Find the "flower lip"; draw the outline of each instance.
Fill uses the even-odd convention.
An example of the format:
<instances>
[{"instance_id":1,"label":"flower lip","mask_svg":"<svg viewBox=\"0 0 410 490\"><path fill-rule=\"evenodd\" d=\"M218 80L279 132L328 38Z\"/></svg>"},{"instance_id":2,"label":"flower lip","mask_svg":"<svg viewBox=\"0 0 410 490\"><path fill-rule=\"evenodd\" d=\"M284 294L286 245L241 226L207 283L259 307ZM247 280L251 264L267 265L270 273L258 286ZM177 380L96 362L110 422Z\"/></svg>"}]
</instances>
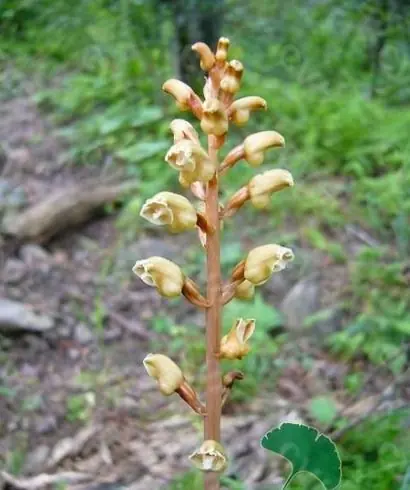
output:
<instances>
[{"instance_id":1,"label":"flower lip","mask_svg":"<svg viewBox=\"0 0 410 490\"><path fill-rule=\"evenodd\" d=\"M150 222L154 224L165 225L169 225L173 223L174 218L172 210L166 202L164 198L159 197L157 198L148 199L144 204L140 212L140 216L146 219Z\"/></svg>"},{"instance_id":2,"label":"flower lip","mask_svg":"<svg viewBox=\"0 0 410 490\"><path fill-rule=\"evenodd\" d=\"M195 451L189 457L189 458L196 468L206 472L212 471L213 472L221 472L226 468L227 464L227 459L223 448L221 444L215 441L211 440L207 440L203 442L200 448Z\"/></svg>"},{"instance_id":3,"label":"flower lip","mask_svg":"<svg viewBox=\"0 0 410 490\"><path fill-rule=\"evenodd\" d=\"M155 280L154 282L152 275L151 277L150 271L151 267L150 266L149 259L142 259L144 260L137 261L132 269L135 274L146 284L150 286L155 286Z\"/></svg>"}]
</instances>

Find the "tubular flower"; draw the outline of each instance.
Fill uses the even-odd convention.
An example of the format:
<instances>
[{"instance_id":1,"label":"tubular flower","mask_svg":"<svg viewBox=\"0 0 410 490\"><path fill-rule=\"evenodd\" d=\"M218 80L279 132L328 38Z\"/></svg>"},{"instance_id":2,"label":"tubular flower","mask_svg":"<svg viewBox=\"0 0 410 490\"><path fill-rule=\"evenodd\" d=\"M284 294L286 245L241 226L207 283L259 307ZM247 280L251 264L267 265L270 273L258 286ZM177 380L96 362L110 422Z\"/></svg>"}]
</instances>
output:
<instances>
[{"instance_id":1,"label":"tubular flower","mask_svg":"<svg viewBox=\"0 0 410 490\"><path fill-rule=\"evenodd\" d=\"M189 456L189 458L195 467L201 471L210 472L221 472L226 469L228 461L223 447L220 443L213 440L206 440L194 453Z\"/></svg>"},{"instance_id":2,"label":"tubular flower","mask_svg":"<svg viewBox=\"0 0 410 490\"><path fill-rule=\"evenodd\" d=\"M245 263L244 278L255 285L260 285L265 283L273 273L278 272L284 269L288 263L294 259L294 255L291 249L275 244L270 244L268 245L260 246L250 251L246 259Z\"/></svg>"},{"instance_id":3,"label":"tubular flower","mask_svg":"<svg viewBox=\"0 0 410 490\"><path fill-rule=\"evenodd\" d=\"M192 45L192 50L198 53L200 57L200 66L202 70L207 72L214 66L215 62L215 57L210 48L206 43L198 42Z\"/></svg>"},{"instance_id":4,"label":"tubular flower","mask_svg":"<svg viewBox=\"0 0 410 490\"><path fill-rule=\"evenodd\" d=\"M222 65L226 62L228 51L230 45L230 41L229 39L225 37L221 37L218 41L215 57L215 58L218 63L218 64Z\"/></svg>"},{"instance_id":5,"label":"tubular flower","mask_svg":"<svg viewBox=\"0 0 410 490\"><path fill-rule=\"evenodd\" d=\"M247 97L241 98L233 102L229 108L228 114L230 119L235 125L242 126L247 123L250 117L250 112L256 110L261 110L259 109L267 110L267 105L266 101L262 98L257 96L249 96Z\"/></svg>"},{"instance_id":6,"label":"tubular flower","mask_svg":"<svg viewBox=\"0 0 410 490\"><path fill-rule=\"evenodd\" d=\"M147 259L140 260L136 262L132 270L144 283L157 289L160 295L167 297L175 297L180 295L182 291L184 283L184 276L180 268L174 263L162 257L153 256Z\"/></svg>"},{"instance_id":7,"label":"tubular flower","mask_svg":"<svg viewBox=\"0 0 410 490\"><path fill-rule=\"evenodd\" d=\"M189 185L196 181L207 182L212 178L215 172L215 166L209 158L207 153L203 150L201 146L189 140L181 140L172 146L165 156L165 160L175 169L180 171L180 183L185 187L189 187Z\"/></svg>"},{"instance_id":8,"label":"tubular flower","mask_svg":"<svg viewBox=\"0 0 410 490\"><path fill-rule=\"evenodd\" d=\"M195 143L199 144L199 138L198 134L192 125L187 121L183 119L174 119L170 124L170 128L174 135L174 142L176 143L186 139L190 140Z\"/></svg>"},{"instance_id":9,"label":"tubular flower","mask_svg":"<svg viewBox=\"0 0 410 490\"><path fill-rule=\"evenodd\" d=\"M217 99L207 99L203 105L203 114L201 122L201 128L205 133L210 134L217 136L223 136L228 130L228 120L226 112L221 102Z\"/></svg>"},{"instance_id":10,"label":"tubular flower","mask_svg":"<svg viewBox=\"0 0 410 490\"><path fill-rule=\"evenodd\" d=\"M141 216L153 224L161 226L166 226L169 231L176 233L195 228L197 220L197 214L195 209L188 199L180 195L170 192L165 191L157 194L145 202L140 213Z\"/></svg>"},{"instance_id":11,"label":"tubular flower","mask_svg":"<svg viewBox=\"0 0 410 490\"><path fill-rule=\"evenodd\" d=\"M237 359L241 359L249 352L250 348L247 344L247 342L252 335L255 329L255 319L245 319L241 318L236 320L232 328L228 334L221 339L220 352L222 359L228 359L232 360Z\"/></svg>"},{"instance_id":12,"label":"tubular flower","mask_svg":"<svg viewBox=\"0 0 410 490\"><path fill-rule=\"evenodd\" d=\"M281 147L285 147L285 141L283 137L275 131L262 131L248 136L244 141L244 157L251 166L259 166L264 160L264 152L270 148Z\"/></svg>"},{"instance_id":13,"label":"tubular flower","mask_svg":"<svg viewBox=\"0 0 410 490\"><path fill-rule=\"evenodd\" d=\"M240 83L243 73L244 68L241 62L237 60L233 60L229 62L220 84L221 90L230 94L234 94L239 91L240 87Z\"/></svg>"},{"instance_id":14,"label":"tubular flower","mask_svg":"<svg viewBox=\"0 0 410 490\"><path fill-rule=\"evenodd\" d=\"M255 287L250 281L246 280L242 282L236 287L234 296L238 299L245 300L249 300L253 298L254 296L255 291Z\"/></svg>"},{"instance_id":15,"label":"tubular flower","mask_svg":"<svg viewBox=\"0 0 410 490\"><path fill-rule=\"evenodd\" d=\"M160 354L148 354L143 361L144 366L148 374L156 380L162 394L168 396L174 393L181 387L184 382L184 377L180 368L167 356Z\"/></svg>"},{"instance_id":16,"label":"tubular flower","mask_svg":"<svg viewBox=\"0 0 410 490\"><path fill-rule=\"evenodd\" d=\"M190 86L179 80L175 79L169 79L162 85L162 90L171 95L175 98L178 108L182 111L192 110L193 113L200 119L202 112L202 104L200 99Z\"/></svg>"},{"instance_id":17,"label":"tubular flower","mask_svg":"<svg viewBox=\"0 0 410 490\"><path fill-rule=\"evenodd\" d=\"M291 174L289 171L280 169L273 169L258 175L252 178L248 185L250 199L254 207L260 209L267 207L270 201L270 197L272 193L282 190L284 188L293 186L294 182Z\"/></svg>"}]
</instances>

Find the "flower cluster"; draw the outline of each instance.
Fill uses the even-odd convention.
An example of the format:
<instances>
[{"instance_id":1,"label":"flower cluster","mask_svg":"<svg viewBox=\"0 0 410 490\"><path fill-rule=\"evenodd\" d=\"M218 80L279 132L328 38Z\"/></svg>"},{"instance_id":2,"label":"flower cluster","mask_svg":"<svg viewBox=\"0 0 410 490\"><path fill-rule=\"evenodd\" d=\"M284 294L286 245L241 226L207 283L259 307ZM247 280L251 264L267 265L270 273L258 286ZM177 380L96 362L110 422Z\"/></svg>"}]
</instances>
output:
<instances>
[{"instance_id":1,"label":"flower cluster","mask_svg":"<svg viewBox=\"0 0 410 490\"><path fill-rule=\"evenodd\" d=\"M202 98L182 81L171 79L164 83L163 90L174 98L179 110L191 112L208 141L207 147L202 146L198 132L191 123L183 119L174 119L170 125L174 141L165 156L166 163L178 173L179 182L186 193L189 189L199 202L193 204L186 196L167 191L158 192L143 204L140 215L153 225L165 227L170 233L180 233L196 229L212 269L220 272L219 255L219 232L224 221L233 215L248 201L257 209L264 209L269 205L272 194L293 186L294 182L291 173L284 169L271 169L256 175L224 204L218 202L219 178L242 160L256 168L263 164L268 150L285 146L284 137L275 131L263 131L247 136L241 144L228 151L224 159L219 164L217 154L226 141L230 124L245 126L254 111L267 110L267 102L257 95L234 99L240 89L244 71L244 65L239 60L227 60L230 43L227 38L220 38L215 53L203 42L196 43L191 47L199 56L201 68L206 74ZM132 270L145 284L156 288L160 295L170 298L182 295L194 305L214 312L207 317L207 338L213 340L213 332L220 332L212 322L220 322L220 309L233 298L248 300L254 296L255 288L267 282L272 274L282 271L294 257L292 249L273 243L251 249L245 258L234 269L228 282L223 286L217 276L210 274L208 278L212 290L221 292L216 298L202 296L198 285L183 273L179 266L166 258L154 256L138 260ZM148 354L144 360L146 371L157 382L160 392L167 396L176 393L198 414L212 420L212 427L219 424L218 414L214 411L215 400L207 399L205 405L175 362L164 354ZM217 340L218 349L211 352L208 342L207 363L210 357L214 368L216 362L243 359L250 351L249 341L255 330L255 319L238 318L233 324L229 332ZM189 457L195 467L206 472L220 473L227 467L227 457L217 435L208 439ZM243 380L243 373L235 370L220 377L220 407L224 406L235 381ZM216 381L208 374L208 383ZM211 412L207 413L207 407L213 407Z\"/></svg>"}]
</instances>

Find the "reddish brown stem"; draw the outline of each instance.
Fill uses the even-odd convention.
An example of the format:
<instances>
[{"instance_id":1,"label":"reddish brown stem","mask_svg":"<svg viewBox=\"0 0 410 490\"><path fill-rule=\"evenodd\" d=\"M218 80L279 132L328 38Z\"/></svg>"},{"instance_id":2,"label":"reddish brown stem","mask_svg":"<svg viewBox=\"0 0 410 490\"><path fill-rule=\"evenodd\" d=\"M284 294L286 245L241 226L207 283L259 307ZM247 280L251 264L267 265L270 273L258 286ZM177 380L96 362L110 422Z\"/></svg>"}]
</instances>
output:
<instances>
[{"instance_id":1,"label":"reddish brown stem","mask_svg":"<svg viewBox=\"0 0 410 490\"><path fill-rule=\"evenodd\" d=\"M207 254L207 298L210 305L206 312L206 359L207 369L206 392L206 412L204 427L204 440L211 440L220 441L220 429L221 407L222 389L220 365L218 354L220 345L221 329L221 281L220 258L220 225L218 192L219 188L217 174L208 182L205 202L207 220L214 229L214 233L207 236L206 250ZM205 490L220 490L219 473L210 472L205 474ZM217 165L217 150L213 136L208 136L208 155Z\"/></svg>"}]
</instances>

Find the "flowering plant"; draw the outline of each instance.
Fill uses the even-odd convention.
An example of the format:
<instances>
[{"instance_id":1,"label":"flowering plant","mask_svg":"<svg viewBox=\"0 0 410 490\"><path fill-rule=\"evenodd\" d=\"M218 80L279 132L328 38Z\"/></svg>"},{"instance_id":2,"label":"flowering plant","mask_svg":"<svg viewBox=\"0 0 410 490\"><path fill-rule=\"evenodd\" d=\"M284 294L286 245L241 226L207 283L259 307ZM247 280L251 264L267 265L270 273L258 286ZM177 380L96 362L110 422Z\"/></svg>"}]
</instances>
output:
<instances>
[{"instance_id":1,"label":"flowering plant","mask_svg":"<svg viewBox=\"0 0 410 490\"><path fill-rule=\"evenodd\" d=\"M258 209L268 206L271 194L293 185L292 175L287 170L275 169L254 176L249 183L240 189L223 206L219 201L220 178L242 159L255 168L263 163L267 149L285 146L284 138L275 131L263 131L246 137L243 143L229 151L221 162L217 155L226 141L230 124L243 125L249 120L251 112L267 108L267 102L256 95L233 100L239 90L244 69L242 62L235 60L228 61L229 39L220 37L215 54L205 43L199 42L191 47L200 56L200 66L207 74L203 91L204 101L183 81L171 79L164 83L163 90L174 97L179 109L192 112L199 121L201 130L207 135L207 148L202 147L198 133L190 123L182 119L172 120L170 127L174 136L174 143L165 156L166 162L179 173L179 184L190 190L199 203L196 207L184 196L165 191L159 193L146 201L141 210L141 216L156 225L163 226L172 233L180 233L197 228L200 241L207 256L207 289L205 297L196 283L185 275L178 265L162 257L148 257L136 262L133 271L145 283L156 288L159 294L166 297L185 296L187 300L204 310L206 327L206 391L204 404L193 387L189 385L181 370L173 361L163 354L148 354L143 362L146 370L157 382L161 393L167 396L177 393L204 421L204 443L189 457L194 466L203 471L206 490L219 490L219 474L228 466L228 460L220 438L221 411L235 382L243 378L243 373L236 371L221 375L221 362L243 358L250 350L249 341L255 329L255 319L237 319L227 335L221 336L221 309L235 297L246 300L252 298L256 287L268 281L271 275L284 269L294 257L291 250L277 244L267 244L253 249L234 269L229 280L222 283L220 260L220 231L222 222L232 216L248 201Z\"/></svg>"}]
</instances>

